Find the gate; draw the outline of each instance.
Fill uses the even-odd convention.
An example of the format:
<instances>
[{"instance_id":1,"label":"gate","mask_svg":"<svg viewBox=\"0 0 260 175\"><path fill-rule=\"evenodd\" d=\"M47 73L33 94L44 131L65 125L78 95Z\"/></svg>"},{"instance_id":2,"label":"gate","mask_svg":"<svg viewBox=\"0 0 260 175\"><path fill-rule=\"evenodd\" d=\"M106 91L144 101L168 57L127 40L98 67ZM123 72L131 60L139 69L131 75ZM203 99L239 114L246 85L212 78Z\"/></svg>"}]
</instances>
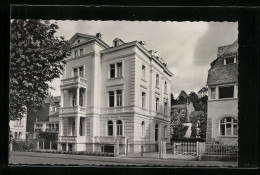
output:
<instances>
[{"instance_id":1,"label":"gate","mask_svg":"<svg viewBox=\"0 0 260 175\"><path fill-rule=\"evenodd\" d=\"M198 158L199 152L199 143L198 141L196 142L174 142L173 147L173 158L176 159L177 159L194 160Z\"/></svg>"}]
</instances>

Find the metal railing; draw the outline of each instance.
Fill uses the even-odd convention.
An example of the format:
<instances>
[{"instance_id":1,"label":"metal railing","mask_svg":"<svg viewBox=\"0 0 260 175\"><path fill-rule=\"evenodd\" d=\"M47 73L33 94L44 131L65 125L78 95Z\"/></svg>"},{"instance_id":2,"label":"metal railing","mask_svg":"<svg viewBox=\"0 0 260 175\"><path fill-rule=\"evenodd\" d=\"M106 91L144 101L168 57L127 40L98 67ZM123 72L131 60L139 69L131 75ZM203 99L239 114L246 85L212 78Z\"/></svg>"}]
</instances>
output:
<instances>
[{"instance_id":1,"label":"metal railing","mask_svg":"<svg viewBox=\"0 0 260 175\"><path fill-rule=\"evenodd\" d=\"M215 144L205 144L205 154L208 155L237 155L238 153L238 145L231 145Z\"/></svg>"}]
</instances>

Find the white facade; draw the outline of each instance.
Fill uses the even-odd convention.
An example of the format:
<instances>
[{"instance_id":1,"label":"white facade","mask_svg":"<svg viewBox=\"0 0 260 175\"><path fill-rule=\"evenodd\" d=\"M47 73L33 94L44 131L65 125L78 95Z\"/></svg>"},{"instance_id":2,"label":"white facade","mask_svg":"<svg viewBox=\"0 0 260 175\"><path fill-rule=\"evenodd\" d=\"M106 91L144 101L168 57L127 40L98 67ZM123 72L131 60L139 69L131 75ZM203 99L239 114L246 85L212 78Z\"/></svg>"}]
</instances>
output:
<instances>
[{"instance_id":1,"label":"white facade","mask_svg":"<svg viewBox=\"0 0 260 175\"><path fill-rule=\"evenodd\" d=\"M22 140L26 139L26 124L27 116L26 113L23 117L16 120L11 120L9 123L11 134L13 138L13 139L18 140Z\"/></svg>"},{"instance_id":2,"label":"white facade","mask_svg":"<svg viewBox=\"0 0 260 175\"><path fill-rule=\"evenodd\" d=\"M66 64L61 86L61 106L59 116L59 149L70 149L76 151L101 151L101 144L94 143L107 143L115 138L121 140L126 138L132 141L141 141L152 142L163 140L170 142L170 111L171 73L161 59L151 52L147 51L143 44L136 41L128 43L125 43L119 39L114 41L114 47L110 47L100 39L100 33L96 37L77 33L74 35L70 41L72 48L72 55L66 59Z\"/></svg>"}]
</instances>

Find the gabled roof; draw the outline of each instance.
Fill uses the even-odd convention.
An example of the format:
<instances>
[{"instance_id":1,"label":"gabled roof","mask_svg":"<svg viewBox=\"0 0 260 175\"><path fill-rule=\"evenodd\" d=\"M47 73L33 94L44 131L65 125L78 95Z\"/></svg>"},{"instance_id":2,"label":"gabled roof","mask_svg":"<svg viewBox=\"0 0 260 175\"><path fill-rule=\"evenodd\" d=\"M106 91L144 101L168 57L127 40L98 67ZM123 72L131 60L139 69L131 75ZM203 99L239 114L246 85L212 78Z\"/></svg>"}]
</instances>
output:
<instances>
[{"instance_id":1,"label":"gabled roof","mask_svg":"<svg viewBox=\"0 0 260 175\"><path fill-rule=\"evenodd\" d=\"M106 48L107 48L111 47L102 40L96 37L96 36L79 33L75 33L77 34L74 34L72 38L69 40L69 44L71 44L77 39L75 38L81 37L86 38L88 40L94 40L98 42ZM78 43L81 44L83 43Z\"/></svg>"}]
</instances>

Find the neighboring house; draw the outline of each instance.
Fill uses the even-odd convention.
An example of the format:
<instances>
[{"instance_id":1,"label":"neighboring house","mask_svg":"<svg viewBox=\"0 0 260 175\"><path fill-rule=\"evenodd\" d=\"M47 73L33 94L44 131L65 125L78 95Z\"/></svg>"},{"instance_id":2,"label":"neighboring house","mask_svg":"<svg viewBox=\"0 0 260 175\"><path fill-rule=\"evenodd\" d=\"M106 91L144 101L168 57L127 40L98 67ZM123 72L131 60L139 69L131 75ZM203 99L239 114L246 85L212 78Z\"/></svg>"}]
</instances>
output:
<instances>
[{"instance_id":1,"label":"neighboring house","mask_svg":"<svg viewBox=\"0 0 260 175\"><path fill-rule=\"evenodd\" d=\"M44 105L37 110L38 111L33 111L33 110L29 108L28 111L27 127L27 131L29 138L35 138L36 133L38 132L47 131L54 132L58 132L59 125L58 127L59 122L59 118L58 118L60 102L60 96L56 96L54 97L50 95L44 100Z\"/></svg>"},{"instance_id":2,"label":"neighboring house","mask_svg":"<svg viewBox=\"0 0 260 175\"><path fill-rule=\"evenodd\" d=\"M216 140L220 140L226 144L233 144L237 143L238 133L238 96L237 98L238 90L238 58L238 41L235 41L233 44L224 46L218 48L218 52L217 59L211 63L211 67L208 72L207 85L209 89L208 106L207 131L207 139L208 143L212 137Z\"/></svg>"},{"instance_id":3,"label":"neighboring house","mask_svg":"<svg viewBox=\"0 0 260 175\"><path fill-rule=\"evenodd\" d=\"M13 139L18 140L22 140L26 139L26 125L27 115L25 114L24 116L15 120L11 120L9 123L11 134L12 135Z\"/></svg>"},{"instance_id":4,"label":"neighboring house","mask_svg":"<svg viewBox=\"0 0 260 175\"><path fill-rule=\"evenodd\" d=\"M180 100L181 98L184 99L188 98L188 96L186 92L182 90L178 96L176 100Z\"/></svg>"},{"instance_id":5,"label":"neighboring house","mask_svg":"<svg viewBox=\"0 0 260 175\"><path fill-rule=\"evenodd\" d=\"M200 98L204 96L208 96L208 88L207 87L203 87L199 92L198 90L198 97Z\"/></svg>"},{"instance_id":6,"label":"neighboring house","mask_svg":"<svg viewBox=\"0 0 260 175\"><path fill-rule=\"evenodd\" d=\"M117 138L122 143L126 137L131 142L156 142L163 140L170 144L170 106L171 78L173 74L169 71L165 62L160 58L157 53L151 50L147 50L144 42L134 41L127 43L118 38L113 41L113 48L102 41L100 32L93 36L84 34L76 33L70 40L72 55L66 59L66 64L65 69L61 83L61 106L59 116L59 150L88 151L95 151L99 152L105 149ZM140 150L141 146L130 146L129 151L136 151Z\"/></svg>"}]
</instances>

